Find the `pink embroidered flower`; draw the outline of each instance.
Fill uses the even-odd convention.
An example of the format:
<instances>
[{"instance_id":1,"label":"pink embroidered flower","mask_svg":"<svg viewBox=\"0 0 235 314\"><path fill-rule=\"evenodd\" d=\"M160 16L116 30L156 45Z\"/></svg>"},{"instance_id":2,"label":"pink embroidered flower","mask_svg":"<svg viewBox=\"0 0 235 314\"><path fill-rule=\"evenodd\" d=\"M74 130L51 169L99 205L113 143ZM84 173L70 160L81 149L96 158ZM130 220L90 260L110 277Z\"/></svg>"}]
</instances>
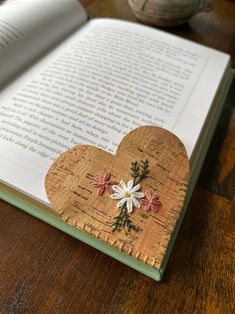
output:
<instances>
[{"instance_id":1,"label":"pink embroidered flower","mask_svg":"<svg viewBox=\"0 0 235 314\"><path fill-rule=\"evenodd\" d=\"M148 191L145 194L145 198L141 199L140 202L144 207L145 211L151 211L149 210L157 211L159 210L159 206L161 206L161 201L160 203L159 197L152 193Z\"/></svg>"},{"instance_id":2,"label":"pink embroidered flower","mask_svg":"<svg viewBox=\"0 0 235 314\"><path fill-rule=\"evenodd\" d=\"M103 175L97 175L95 179L95 182L93 183L95 187L99 188L98 195L101 196L104 194L105 190L106 190L111 194L113 193L112 186L112 185L116 184L116 181L110 181L111 174L110 173L106 173Z\"/></svg>"}]
</instances>

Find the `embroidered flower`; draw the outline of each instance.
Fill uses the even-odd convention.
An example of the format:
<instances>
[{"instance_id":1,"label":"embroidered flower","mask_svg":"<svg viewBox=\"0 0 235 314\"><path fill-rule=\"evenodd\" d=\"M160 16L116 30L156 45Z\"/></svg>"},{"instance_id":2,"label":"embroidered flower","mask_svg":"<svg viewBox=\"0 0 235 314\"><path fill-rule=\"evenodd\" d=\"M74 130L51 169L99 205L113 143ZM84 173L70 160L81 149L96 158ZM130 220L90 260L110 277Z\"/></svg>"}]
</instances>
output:
<instances>
[{"instance_id":1,"label":"embroidered flower","mask_svg":"<svg viewBox=\"0 0 235 314\"><path fill-rule=\"evenodd\" d=\"M111 194L113 193L112 186L118 182L114 181L109 181L111 176L111 174L110 173L106 173L103 175L97 175L95 179L95 182L93 183L95 187L99 188L98 195L101 196L104 194L105 190L106 190Z\"/></svg>"},{"instance_id":2,"label":"embroidered flower","mask_svg":"<svg viewBox=\"0 0 235 314\"><path fill-rule=\"evenodd\" d=\"M148 191L145 194L145 198L141 199L140 202L144 207L145 211L151 211L149 210L157 211L159 210L159 206L161 206L161 201L160 203L159 197L152 193Z\"/></svg>"},{"instance_id":3,"label":"embroidered flower","mask_svg":"<svg viewBox=\"0 0 235 314\"><path fill-rule=\"evenodd\" d=\"M140 198L144 198L144 193L140 192L136 192L140 189L140 184L133 186L134 182L131 179L126 185L124 181L120 181L120 183L121 187L117 185L113 185L112 188L116 193L112 194L111 198L115 200L117 199L121 199L117 205L117 208L121 208L125 205L126 205L128 213L130 213L133 211L133 207L140 208L140 204L138 200L136 199Z\"/></svg>"}]
</instances>

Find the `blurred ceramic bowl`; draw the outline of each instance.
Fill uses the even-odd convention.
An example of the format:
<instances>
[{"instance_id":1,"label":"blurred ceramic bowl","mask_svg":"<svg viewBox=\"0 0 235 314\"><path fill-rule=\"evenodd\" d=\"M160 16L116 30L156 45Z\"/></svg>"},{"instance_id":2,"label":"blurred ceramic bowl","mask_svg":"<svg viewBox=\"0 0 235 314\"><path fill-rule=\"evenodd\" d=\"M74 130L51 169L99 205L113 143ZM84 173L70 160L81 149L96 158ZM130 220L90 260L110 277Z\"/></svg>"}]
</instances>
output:
<instances>
[{"instance_id":1,"label":"blurred ceramic bowl","mask_svg":"<svg viewBox=\"0 0 235 314\"><path fill-rule=\"evenodd\" d=\"M158 26L163 27L169 27L178 25L182 24L186 22L194 15L198 13L203 11L207 11L211 9L213 0L128 0L129 5L137 19L144 23Z\"/></svg>"}]
</instances>

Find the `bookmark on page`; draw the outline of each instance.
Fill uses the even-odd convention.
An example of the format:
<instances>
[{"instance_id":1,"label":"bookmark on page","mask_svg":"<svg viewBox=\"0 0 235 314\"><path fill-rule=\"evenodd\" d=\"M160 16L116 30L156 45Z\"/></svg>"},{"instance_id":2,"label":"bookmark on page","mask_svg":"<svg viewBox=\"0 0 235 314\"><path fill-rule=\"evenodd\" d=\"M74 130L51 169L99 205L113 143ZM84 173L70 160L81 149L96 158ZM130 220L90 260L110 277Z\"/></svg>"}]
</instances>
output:
<instances>
[{"instance_id":1,"label":"bookmark on page","mask_svg":"<svg viewBox=\"0 0 235 314\"><path fill-rule=\"evenodd\" d=\"M45 181L46 191L53 208L63 220L79 229L132 256L156 268L160 267L173 231L178 219L183 205L187 187L189 164L185 148L181 141L172 133L162 128L151 126L143 126L132 131L124 137L115 156L94 146L86 145L79 145L63 153L52 165L48 171Z\"/></svg>"}]
</instances>

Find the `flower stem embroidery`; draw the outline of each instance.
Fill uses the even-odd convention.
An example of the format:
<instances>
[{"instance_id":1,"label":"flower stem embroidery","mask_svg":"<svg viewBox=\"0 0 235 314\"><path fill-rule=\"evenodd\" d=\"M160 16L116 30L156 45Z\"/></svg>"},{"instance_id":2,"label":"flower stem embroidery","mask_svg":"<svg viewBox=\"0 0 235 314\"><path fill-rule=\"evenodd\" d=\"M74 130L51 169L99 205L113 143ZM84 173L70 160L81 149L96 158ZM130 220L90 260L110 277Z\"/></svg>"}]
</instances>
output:
<instances>
[{"instance_id":1,"label":"flower stem embroidery","mask_svg":"<svg viewBox=\"0 0 235 314\"><path fill-rule=\"evenodd\" d=\"M122 227L124 229L126 233L132 231L130 230L134 230L137 231L138 229L132 222L129 215L128 214L127 209L125 205L122 205L122 206L119 213L115 218L114 216L114 221L112 225L113 229L112 228L112 232L119 231L121 231Z\"/></svg>"},{"instance_id":2,"label":"flower stem embroidery","mask_svg":"<svg viewBox=\"0 0 235 314\"><path fill-rule=\"evenodd\" d=\"M134 179L134 185L135 185L140 182L140 181L146 177L149 171L148 166L149 168L148 160L141 160L140 164L136 161L131 163L131 174Z\"/></svg>"},{"instance_id":3,"label":"flower stem embroidery","mask_svg":"<svg viewBox=\"0 0 235 314\"><path fill-rule=\"evenodd\" d=\"M148 171L149 173L148 166L148 160L141 160L140 165L137 161L131 162L131 174L134 179L127 182L127 186L124 181L120 181L120 186L116 185L113 185L112 188L115 193L111 195L111 199L121 199L117 205L120 210L118 215L114 219L114 221L112 225L113 229L112 230L113 232L117 230L119 231L124 228L124 229L129 231L133 230L137 231L138 227L133 224L128 214L132 212L134 208L140 208L140 203L137 199L141 199L145 196L143 192L136 192L141 188L139 183L142 179L146 178Z\"/></svg>"}]
</instances>

